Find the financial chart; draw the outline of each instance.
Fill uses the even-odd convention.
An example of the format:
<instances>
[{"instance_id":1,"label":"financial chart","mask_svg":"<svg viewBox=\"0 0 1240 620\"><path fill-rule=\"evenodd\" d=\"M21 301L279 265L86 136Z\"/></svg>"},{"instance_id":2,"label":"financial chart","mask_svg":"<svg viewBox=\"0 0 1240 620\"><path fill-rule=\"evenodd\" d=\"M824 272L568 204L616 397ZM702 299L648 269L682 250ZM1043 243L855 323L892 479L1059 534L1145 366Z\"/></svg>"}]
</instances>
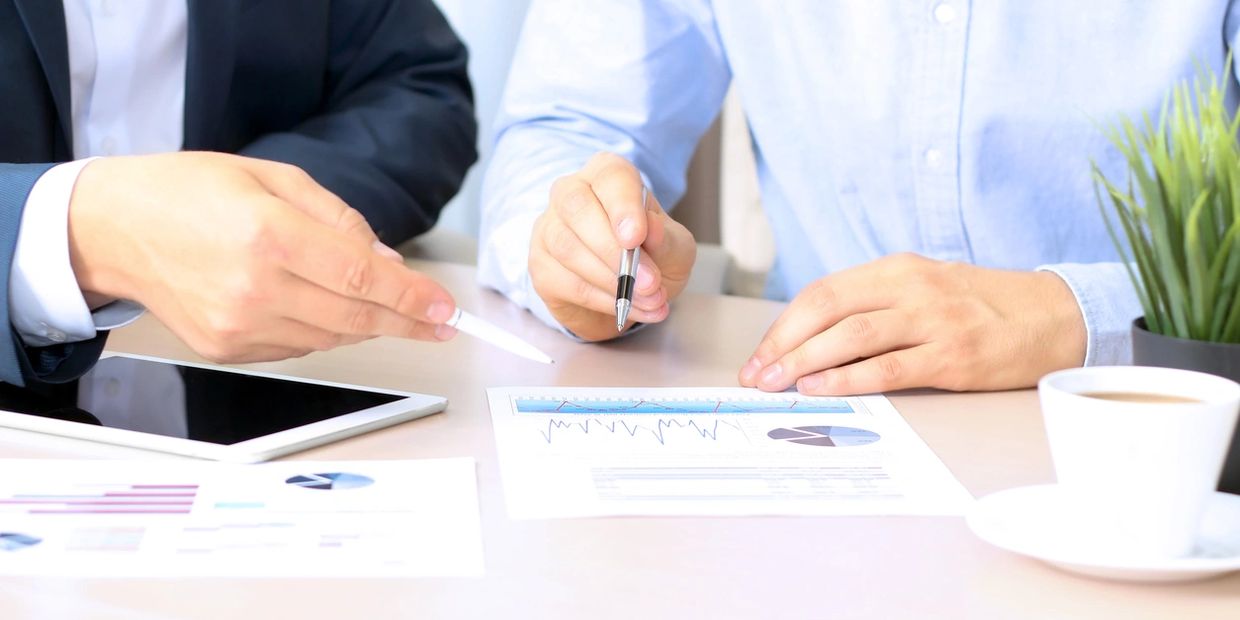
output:
<instances>
[{"instance_id":1,"label":"financial chart","mask_svg":"<svg viewBox=\"0 0 1240 620\"><path fill-rule=\"evenodd\" d=\"M0 469L29 473L0 479L0 575L275 577L350 577L481 576L482 550L473 459L436 459L416 461L293 461L243 465L198 461L81 461L45 459L32 466L16 460L0 460Z\"/></svg>"},{"instance_id":2,"label":"financial chart","mask_svg":"<svg viewBox=\"0 0 1240 620\"><path fill-rule=\"evenodd\" d=\"M519 518L615 515L746 514L957 514L969 497L883 397L825 398L733 388L525 388L488 389L510 514Z\"/></svg>"}]
</instances>

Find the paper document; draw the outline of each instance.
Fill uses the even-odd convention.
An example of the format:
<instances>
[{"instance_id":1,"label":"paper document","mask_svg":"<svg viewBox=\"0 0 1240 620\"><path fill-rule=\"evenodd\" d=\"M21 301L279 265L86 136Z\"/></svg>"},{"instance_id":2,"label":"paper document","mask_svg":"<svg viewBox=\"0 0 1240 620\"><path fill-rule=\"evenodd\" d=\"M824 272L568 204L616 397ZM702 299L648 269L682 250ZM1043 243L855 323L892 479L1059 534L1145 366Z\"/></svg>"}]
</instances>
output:
<instances>
[{"instance_id":1,"label":"paper document","mask_svg":"<svg viewBox=\"0 0 1240 620\"><path fill-rule=\"evenodd\" d=\"M509 515L514 518L548 518L623 515L961 515L973 499L884 397L820 398L736 388L493 388L488 391Z\"/></svg>"},{"instance_id":2,"label":"paper document","mask_svg":"<svg viewBox=\"0 0 1240 620\"><path fill-rule=\"evenodd\" d=\"M483 560L474 459L446 459L409 461L275 462L249 466L201 461L0 460L0 567L0 574L129 577L365 577L482 576Z\"/></svg>"}]
</instances>

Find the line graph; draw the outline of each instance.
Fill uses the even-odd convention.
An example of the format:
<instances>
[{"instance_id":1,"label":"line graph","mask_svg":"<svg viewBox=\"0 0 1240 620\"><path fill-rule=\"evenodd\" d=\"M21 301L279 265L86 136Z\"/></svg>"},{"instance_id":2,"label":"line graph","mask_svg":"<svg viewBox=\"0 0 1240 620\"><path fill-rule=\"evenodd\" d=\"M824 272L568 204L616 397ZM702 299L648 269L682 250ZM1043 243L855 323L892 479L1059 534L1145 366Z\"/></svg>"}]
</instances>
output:
<instances>
[{"instance_id":1,"label":"line graph","mask_svg":"<svg viewBox=\"0 0 1240 620\"><path fill-rule=\"evenodd\" d=\"M627 398L581 399L572 400L555 398L519 398L514 399L517 413L526 414L582 414L587 415L642 414L674 415L701 414L844 414L856 412L846 400L796 397L747 400L707 399L649 399Z\"/></svg>"},{"instance_id":2,"label":"line graph","mask_svg":"<svg viewBox=\"0 0 1240 620\"><path fill-rule=\"evenodd\" d=\"M645 437L647 434L661 445L666 445L666 430L683 430L692 431L688 436L700 439L717 441L720 430L730 428L743 435L744 431L739 425L722 419L716 419L706 422L691 419L687 420L659 418L652 423L644 420L640 423L633 423L622 418L604 421L594 418L587 418L583 420L564 420L553 418L547 420L546 430L539 430L547 444L552 444L554 436L569 431L577 431L586 436L590 435L592 429L615 436L631 438Z\"/></svg>"}]
</instances>

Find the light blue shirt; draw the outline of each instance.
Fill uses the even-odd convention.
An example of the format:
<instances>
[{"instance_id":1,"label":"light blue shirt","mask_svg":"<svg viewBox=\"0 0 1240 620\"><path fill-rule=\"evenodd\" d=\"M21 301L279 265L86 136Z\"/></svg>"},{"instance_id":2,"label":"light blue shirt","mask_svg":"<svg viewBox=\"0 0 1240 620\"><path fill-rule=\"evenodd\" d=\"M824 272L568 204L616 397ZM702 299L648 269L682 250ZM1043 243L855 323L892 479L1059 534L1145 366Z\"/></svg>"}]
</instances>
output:
<instances>
[{"instance_id":1,"label":"light blue shirt","mask_svg":"<svg viewBox=\"0 0 1240 620\"><path fill-rule=\"evenodd\" d=\"M716 116L729 84L736 86L751 130L764 206L776 237L777 259L767 287L771 298L788 299L818 277L889 254L909 251L940 259L1014 270L1050 269L1066 280L1080 304L1088 332L1087 365L1129 361L1128 329L1141 309L1104 225L1091 180L1090 159L1096 160L1110 178L1124 179L1123 163L1100 130L1125 114L1156 113L1171 85L1197 72L1198 63L1220 72L1239 17L1228 0L941 0L590 0L535 0L526 23L497 124L498 144L484 184L480 280L555 324L530 285L526 264L532 223L546 206L553 179L579 169L596 150L616 151L637 165L663 204L674 204L684 193L686 168L700 136Z\"/></svg>"}]
</instances>

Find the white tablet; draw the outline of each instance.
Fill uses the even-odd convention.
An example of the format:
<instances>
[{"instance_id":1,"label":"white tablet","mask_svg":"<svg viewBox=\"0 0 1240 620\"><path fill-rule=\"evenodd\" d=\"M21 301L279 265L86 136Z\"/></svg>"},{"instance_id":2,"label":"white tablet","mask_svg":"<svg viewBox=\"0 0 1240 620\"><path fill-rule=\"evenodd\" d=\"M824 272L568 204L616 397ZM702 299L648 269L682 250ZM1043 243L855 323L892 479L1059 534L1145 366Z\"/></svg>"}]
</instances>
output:
<instances>
[{"instance_id":1,"label":"white tablet","mask_svg":"<svg viewBox=\"0 0 1240 620\"><path fill-rule=\"evenodd\" d=\"M25 388L0 383L0 426L217 460L235 462L257 462L441 411L448 402L442 397L309 380L233 368L209 366L120 353L105 353L93 370L74 382L58 385L42 385Z\"/></svg>"}]
</instances>

